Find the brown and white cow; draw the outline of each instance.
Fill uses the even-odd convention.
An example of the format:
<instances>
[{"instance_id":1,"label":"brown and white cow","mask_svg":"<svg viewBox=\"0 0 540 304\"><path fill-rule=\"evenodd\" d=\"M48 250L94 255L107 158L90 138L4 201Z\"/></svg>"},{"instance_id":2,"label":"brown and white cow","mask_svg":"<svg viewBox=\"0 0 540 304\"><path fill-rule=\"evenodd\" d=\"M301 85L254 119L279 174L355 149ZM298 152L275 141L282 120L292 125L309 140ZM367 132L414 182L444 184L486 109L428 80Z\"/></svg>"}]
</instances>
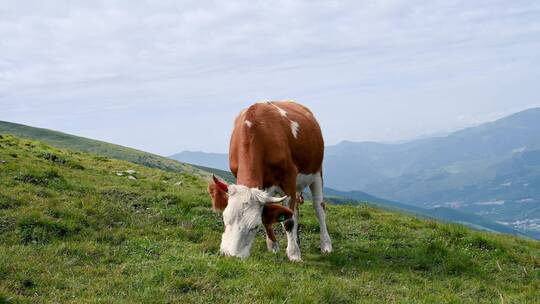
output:
<instances>
[{"instance_id":1,"label":"brown and white cow","mask_svg":"<svg viewBox=\"0 0 540 304\"><path fill-rule=\"evenodd\" d=\"M270 251L278 252L278 245L271 225L281 220L287 235L287 255L291 261L301 261L301 254L298 242L298 203L300 198L297 194L309 187L312 194L313 203L320 225L321 252L327 253L332 251L331 241L327 230L325 210L323 203L323 193L322 166L324 150L324 143L319 125L309 108L296 103L287 101L257 103L244 110L236 119L230 143L229 159L231 172L237 177L237 185L228 185L214 178L207 188L212 198L213 208L222 212L225 226L220 249L222 254L244 258L249 256L252 243L258 227L263 225L267 233L267 246ZM287 195L280 198L273 197L278 193ZM283 202L287 207L280 206L278 202Z\"/></svg>"}]
</instances>

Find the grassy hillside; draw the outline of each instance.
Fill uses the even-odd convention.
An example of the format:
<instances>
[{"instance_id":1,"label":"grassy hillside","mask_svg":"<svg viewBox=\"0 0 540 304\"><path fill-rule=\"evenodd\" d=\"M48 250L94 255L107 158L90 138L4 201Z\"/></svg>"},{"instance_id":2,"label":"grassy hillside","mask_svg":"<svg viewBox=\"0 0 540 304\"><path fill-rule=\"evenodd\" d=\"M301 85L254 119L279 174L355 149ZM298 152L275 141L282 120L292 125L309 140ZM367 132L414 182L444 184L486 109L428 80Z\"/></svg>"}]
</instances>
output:
<instances>
[{"instance_id":1,"label":"grassy hillside","mask_svg":"<svg viewBox=\"0 0 540 304\"><path fill-rule=\"evenodd\" d=\"M187 172L198 175L207 176L206 172L197 169L190 166L168 158L126 147L109 143L68 134L52 130L32 127L20 124L0 121L0 134L11 134L20 137L42 141L56 147L64 148L92 153L118 159L125 160L150 167L172 171Z\"/></svg>"},{"instance_id":2,"label":"grassy hillside","mask_svg":"<svg viewBox=\"0 0 540 304\"><path fill-rule=\"evenodd\" d=\"M49 302L72 303L90 302L103 303L227 303L303 303L307 302L332 303L367 302L406 303L442 302L465 303L540 303L540 243L507 236L472 231L462 226L437 223L365 206L329 206L329 230L334 240L335 252L322 257L318 251L318 226L310 203L303 204L301 211L301 246L305 258L302 264L289 263L283 250L277 255L266 252L262 231L254 246L252 257L244 261L217 255L222 227L219 215L212 212L205 188L206 182L193 175L150 168L123 161L77 152L56 149L41 143L8 136L0 136L0 303L30 303ZM281 246L285 247L285 238L280 235Z\"/></svg>"}]
</instances>

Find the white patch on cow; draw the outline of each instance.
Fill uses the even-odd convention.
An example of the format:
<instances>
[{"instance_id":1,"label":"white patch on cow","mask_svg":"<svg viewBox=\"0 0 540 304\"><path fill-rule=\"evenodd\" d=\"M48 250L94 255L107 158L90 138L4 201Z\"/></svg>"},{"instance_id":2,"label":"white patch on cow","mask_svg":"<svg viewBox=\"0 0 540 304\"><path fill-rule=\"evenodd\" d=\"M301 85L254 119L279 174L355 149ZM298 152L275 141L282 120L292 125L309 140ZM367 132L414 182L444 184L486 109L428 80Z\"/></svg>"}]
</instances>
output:
<instances>
[{"instance_id":1,"label":"white patch on cow","mask_svg":"<svg viewBox=\"0 0 540 304\"><path fill-rule=\"evenodd\" d=\"M286 198L274 198L269 196L265 191L255 188L250 188L240 185L228 185L228 192L229 196L227 206L223 212L223 219L225 226L225 230L222 236L222 240L220 248L220 252L225 255L247 258L249 256L251 247L258 228L262 223L262 216L263 208L266 203L281 203Z\"/></svg>"},{"instance_id":2,"label":"white patch on cow","mask_svg":"<svg viewBox=\"0 0 540 304\"><path fill-rule=\"evenodd\" d=\"M262 191L257 189L253 189L240 185L229 185L229 197L227 206L223 213L223 218L225 226L225 231L222 236L222 240L220 250L222 254L244 258L249 256L252 243L258 227L262 224L262 212L265 200L263 198L266 194Z\"/></svg>"},{"instance_id":3,"label":"white patch on cow","mask_svg":"<svg viewBox=\"0 0 540 304\"><path fill-rule=\"evenodd\" d=\"M279 112L281 116L286 117L287 117L287 111L281 108L273 103L269 102L269 104L275 107Z\"/></svg>"},{"instance_id":4,"label":"white patch on cow","mask_svg":"<svg viewBox=\"0 0 540 304\"><path fill-rule=\"evenodd\" d=\"M244 123L248 128L251 128L252 124L252 122L248 120L245 120Z\"/></svg>"},{"instance_id":5,"label":"white patch on cow","mask_svg":"<svg viewBox=\"0 0 540 304\"><path fill-rule=\"evenodd\" d=\"M299 123L295 121L292 121L290 122L291 126L291 130L294 137L297 138L299 130Z\"/></svg>"}]
</instances>

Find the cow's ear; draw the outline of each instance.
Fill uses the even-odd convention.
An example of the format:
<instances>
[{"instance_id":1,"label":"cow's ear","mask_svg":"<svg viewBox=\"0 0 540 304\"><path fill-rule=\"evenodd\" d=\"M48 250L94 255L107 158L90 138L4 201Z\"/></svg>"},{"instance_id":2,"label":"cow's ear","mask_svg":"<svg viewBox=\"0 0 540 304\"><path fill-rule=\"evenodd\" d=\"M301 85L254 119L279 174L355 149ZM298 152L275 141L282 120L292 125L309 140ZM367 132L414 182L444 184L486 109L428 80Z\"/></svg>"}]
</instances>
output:
<instances>
[{"instance_id":1,"label":"cow's ear","mask_svg":"<svg viewBox=\"0 0 540 304\"><path fill-rule=\"evenodd\" d=\"M227 193L228 191L228 185L224 182L220 181L213 173L212 177L214 184L221 190Z\"/></svg>"},{"instance_id":2,"label":"cow's ear","mask_svg":"<svg viewBox=\"0 0 540 304\"><path fill-rule=\"evenodd\" d=\"M264 224L272 224L278 222L283 222L288 219L290 219L293 215L292 210L288 208L278 204L266 204L263 208L262 219Z\"/></svg>"},{"instance_id":3,"label":"cow's ear","mask_svg":"<svg viewBox=\"0 0 540 304\"><path fill-rule=\"evenodd\" d=\"M212 181L208 184L208 186L207 190L212 200L212 206L214 210L214 211L218 211L221 212L226 208L228 201L228 194L225 192L217 185Z\"/></svg>"}]
</instances>

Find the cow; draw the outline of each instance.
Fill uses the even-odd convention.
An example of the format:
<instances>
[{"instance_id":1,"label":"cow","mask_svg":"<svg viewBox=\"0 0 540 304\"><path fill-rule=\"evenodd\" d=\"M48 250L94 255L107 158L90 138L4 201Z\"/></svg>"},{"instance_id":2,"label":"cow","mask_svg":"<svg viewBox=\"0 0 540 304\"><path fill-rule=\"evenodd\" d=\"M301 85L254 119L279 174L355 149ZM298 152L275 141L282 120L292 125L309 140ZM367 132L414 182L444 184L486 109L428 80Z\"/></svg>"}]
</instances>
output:
<instances>
[{"instance_id":1,"label":"cow","mask_svg":"<svg viewBox=\"0 0 540 304\"><path fill-rule=\"evenodd\" d=\"M272 226L275 222L281 222L287 234L287 247L286 252L290 261L302 261L298 238L298 203L302 201L301 193L306 187L310 188L314 207L320 226L320 248L322 253L331 253L332 245L326 224L326 210L323 200L323 189L322 166L324 150L324 142L319 125L313 114L307 107L291 101L257 102L241 112L236 119L230 141L229 154L230 169L237 179L237 184L227 184L214 176L207 187L211 197L213 209L222 212L225 227L219 252L224 255L246 258L250 255L251 247L258 227L264 226L266 233L266 241L268 250L275 253L279 248ZM276 194L285 195L281 197L275 197Z\"/></svg>"}]
</instances>

